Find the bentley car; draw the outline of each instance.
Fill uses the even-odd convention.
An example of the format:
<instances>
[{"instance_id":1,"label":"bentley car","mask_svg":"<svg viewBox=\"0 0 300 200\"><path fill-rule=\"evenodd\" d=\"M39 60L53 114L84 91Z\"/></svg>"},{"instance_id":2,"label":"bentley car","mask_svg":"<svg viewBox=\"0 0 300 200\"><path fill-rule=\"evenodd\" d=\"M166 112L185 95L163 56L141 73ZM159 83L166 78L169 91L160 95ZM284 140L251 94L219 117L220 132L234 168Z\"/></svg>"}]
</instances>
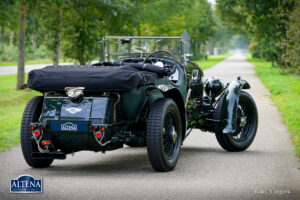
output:
<instances>
[{"instance_id":1,"label":"bentley car","mask_svg":"<svg viewBox=\"0 0 300 200\"><path fill-rule=\"evenodd\" d=\"M239 76L230 83L224 84L217 78L213 76L203 81L203 72L197 64L189 60L190 52L190 40L187 34L177 37L157 37L107 36L97 43L99 61L86 65L51 66L31 71L28 75L27 87L40 92L42 96L35 96L28 103L24 111L21 127L21 144L24 157L29 166L37 168L49 167L54 159L65 159L67 154L85 150L101 152L118 149L126 145L130 147L146 147L151 165L155 171L170 171L174 169L177 163L182 145L193 129L197 129L214 133L218 142L223 149L233 152L244 151L250 146L256 135L258 120L257 108L253 99L245 90L250 88L250 84Z\"/></svg>"}]
</instances>

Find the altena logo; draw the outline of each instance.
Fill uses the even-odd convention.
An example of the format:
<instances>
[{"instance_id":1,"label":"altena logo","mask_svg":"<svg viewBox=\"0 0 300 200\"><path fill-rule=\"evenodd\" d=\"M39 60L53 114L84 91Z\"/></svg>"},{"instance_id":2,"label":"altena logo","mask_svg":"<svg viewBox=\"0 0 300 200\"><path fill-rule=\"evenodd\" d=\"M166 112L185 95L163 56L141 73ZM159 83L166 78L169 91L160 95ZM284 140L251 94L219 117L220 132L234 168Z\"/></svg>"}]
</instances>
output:
<instances>
[{"instance_id":1,"label":"altena logo","mask_svg":"<svg viewBox=\"0 0 300 200\"><path fill-rule=\"evenodd\" d=\"M18 177L16 180L12 179L11 182L10 192L13 193L41 193L42 191L42 180L40 179L35 179L33 176L24 174Z\"/></svg>"},{"instance_id":2,"label":"altena logo","mask_svg":"<svg viewBox=\"0 0 300 200\"><path fill-rule=\"evenodd\" d=\"M77 131L77 125L70 122L68 122L64 124L61 124L61 130L70 131Z\"/></svg>"}]
</instances>

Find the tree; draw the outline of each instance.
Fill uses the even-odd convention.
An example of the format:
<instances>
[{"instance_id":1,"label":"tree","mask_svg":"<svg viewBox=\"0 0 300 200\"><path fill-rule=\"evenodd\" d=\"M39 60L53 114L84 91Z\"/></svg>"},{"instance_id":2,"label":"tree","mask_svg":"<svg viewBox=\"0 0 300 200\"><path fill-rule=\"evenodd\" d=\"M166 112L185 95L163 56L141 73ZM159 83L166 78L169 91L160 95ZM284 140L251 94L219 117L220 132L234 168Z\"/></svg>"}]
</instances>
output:
<instances>
[{"instance_id":1,"label":"tree","mask_svg":"<svg viewBox=\"0 0 300 200\"><path fill-rule=\"evenodd\" d=\"M19 5L19 25L18 44L18 62L17 81L17 89L21 89L21 88L24 83L25 74L24 72L25 54L25 40L26 22L26 0L20 0Z\"/></svg>"},{"instance_id":2,"label":"tree","mask_svg":"<svg viewBox=\"0 0 300 200\"><path fill-rule=\"evenodd\" d=\"M48 38L44 41L48 49L52 51L52 55L53 65L57 66L59 64L61 43L62 26L63 18L63 9L65 8L63 0L46 0L39 2L38 11L39 13L40 11L39 27L43 27L43 30L42 35L47 37Z\"/></svg>"},{"instance_id":3,"label":"tree","mask_svg":"<svg viewBox=\"0 0 300 200\"><path fill-rule=\"evenodd\" d=\"M215 12L214 14L215 24L214 28L215 32L214 36L210 41L210 54L214 55L214 51L215 47L218 47L218 53L227 53L230 47L232 41L233 35L232 31L226 26L222 22L216 14Z\"/></svg>"},{"instance_id":4,"label":"tree","mask_svg":"<svg viewBox=\"0 0 300 200\"><path fill-rule=\"evenodd\" d=\"M137 27L137 31L138 35L151 35L174 36L178 36L182 34L184 30L187 30L191 37L192 48L191 49L192 53L196 55L196 57L206 53L206 43L214 34L214 29L215 21L213 17L213 12L210 4L205 0L190 0L184 1L162 0L154 1L139 2L138 10L141 12L137 15L140 17L134 19L133 23L134 27Z\"/></svg>"},{"instance_id":5,"label":"tree","mask_svg":"<svg viewBox=\"0 0 300 200\"><path fill-rule=\"evenodd\" d=\"M284 66L283 53L285 51L279 43L287 38L287 32L289 17L294 8L295 0L271 0L265 1L255 0L251 1L245 0L217 0L217 10L220 17L233 31L251 37L253 42L252 45L252 49L259 50L255 53L261 56L268 60L272 61L275 66Z\"/></svg>"},{"instance_id":6,"label":"tree","mask_svg":"<svg viewBox=\"0 0 300 200\"><path fill-rule=\"evenodd\" d=\"M42 1L34 0L29 1L23 0L19 0L19 6L25 4L26 32L23 43L26 47L25 56L30 59L35 58L35 55L45 55L39 50L46 46L48 50L45 50L46 53L51 52L49 56L53 58L54 65L57 65L61 54L65 57L77 60L80 64L84 64L97 57L92 55L94 44L106 35L121 35L160 36L176 36L181 35L184 30L187 29L192 39L192 53L197 54L206 54L206 42L215 35L215 21L212 12L211 5L205 0L188 0L184 1L164 0L151 1L147 0L112 0L108 1L98 0L46 0ZM1 7L0 10L0 23L12 24L14 18L11 14ZM25 24L19 20L19 31L25 30ZM18 0L3 0L0 5L4 2L14 2ZM2 15L9 13L10 18L2 17ZM21 54L22 48L20 48L20 63L22 63ZM8 37L13 38L16 34L12 34ZM18 44L22 46L22 39Z\"/></svg>"},{"instance_id":7,"label":"tree","mask_svg":"<svg viewBox=\"0 0 300 200\"><path fill-rule=\"evenodd\" d=\"M286 63L284 63L287 68L297 73L298 74L300 74L300 22L299 18L300 14L300 2L299 0L296 4L294 11L291 13L287 30L287 38L281 41L280 45L281 45L284 50L281 58Z\"/></svg>"},{"instance_id":8,"label":"tree","mask_svg":"<svg viewBox=\"0 0 300 200\"><path fill-rule=\"evenodd\" d=\"M82 1L78 0L70 0L66 1L65 10L63 10L63 26L66 27L63 32L64 39L62 47L66 56L77 60L80 64L84 64L94 58L94 55L92 55L94 45L96 41L109 32L115 32L116 29L119 28L120 22L116 23L116 28L112 22L116 22L118 20L124 23L122 17L122 13L129 8L126 7L129 5L128 1L122 0L109 1L91 0Z\"/></svg>"},{"instance_id":9,"label":"tree","mask_svg":"<svg viewBox=\"0 0 300 200\"><path fill-rule=\"evenodd\" d=\"M185 11L186 19L185 17L186 24L186 28L188 31L191 37L191 41L193 54L197 55L198 54L202 55L206 55L206 45L207 41L215 35L215 28L216 22L214 18L213 17L213 12L210 4L205 0L190 0L188 7L187 5Z\"/></svg>"},{"instance_id":10,"label":"tree","mask_svg":"<svg viewBox=\"0 0 300 200\"><path fill-rule=\"evenodd\" d=\"M14 21L14 19L13 18L15 13L14 12L15 1L13 0L3 0L1 1L0 2L0 42L3 43L4 43L4 36L5 28L7 28L10 26L10 22Z\"/></svg>"}]
</instances>

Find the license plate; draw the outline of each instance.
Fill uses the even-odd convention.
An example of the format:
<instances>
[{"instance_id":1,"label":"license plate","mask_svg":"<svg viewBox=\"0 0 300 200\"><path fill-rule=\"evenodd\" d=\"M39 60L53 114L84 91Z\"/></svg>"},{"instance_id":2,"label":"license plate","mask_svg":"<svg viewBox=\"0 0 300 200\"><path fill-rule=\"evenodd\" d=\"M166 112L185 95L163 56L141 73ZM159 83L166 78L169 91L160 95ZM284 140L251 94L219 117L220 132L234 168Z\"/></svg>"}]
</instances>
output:
<instances>
[{"instance_id":1,"label":"license plate","mask_svg":"<svg viewBox=\"0 0 300 200\"><path fill-rule=\"evenodd\" d=\"M50 131L57 132L87 132L88 130L88 122L77 122L71 121L73 122L67 121L51 121L50 124Z\"/></svg>"}]
</instances>

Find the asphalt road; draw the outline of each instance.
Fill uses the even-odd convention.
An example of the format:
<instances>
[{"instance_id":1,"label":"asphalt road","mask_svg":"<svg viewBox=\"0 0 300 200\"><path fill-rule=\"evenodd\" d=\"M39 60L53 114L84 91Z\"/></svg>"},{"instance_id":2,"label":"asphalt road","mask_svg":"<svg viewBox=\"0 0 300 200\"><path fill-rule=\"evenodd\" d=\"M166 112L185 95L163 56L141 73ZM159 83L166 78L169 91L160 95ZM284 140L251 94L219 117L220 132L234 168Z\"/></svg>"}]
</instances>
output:
<instances>
[{"instance_id":1,"label":"asphalt road","mask_svg":"<svg viewBox=\"0 0 300 200\"><path fill-rule=\"evenodd\" d=\"M17 66L4 66L0 67L0 77L1 75L5 75L16 74L17 72ZM25 72L28 72L35 69L39 69L53 64L32 64L30 65L25 65ZM73 63L60 63L60 65L64 65L71 64Z\"/></svg>"},{"instance_id":2,"label":"asphalt road","mask_svg":"<svg viewBox=\"0 0 300 200\"><path fill-rule=\"evenodd\" d=\"M256 138L250 148L246 152L234 153L226 152L220 148L213 134L194 130L184 143L178 164L174 171L167 173L159 173L152 171L145 148L125 148L103 154L91 152L79 152L63 161L56 160L50 168L44 169L33 169L27 166L22 156L20 145L0 154L0 199L39 199L43 198L52 199L296 199L300 199L300 167L292 147L287 129L282 123L280 115L276 108L267 96L269 93L255 74L252 65L248 63L242 55L237 54L205 71L206 76L217 76L225 80L231 80L239 75L249 81L252 87L249 91L253 96L257 104L260 119ZM43 194L10 194L10 179L14 179L23 174L29 174L43 179Z\"/></svg>"}]
</instances>

